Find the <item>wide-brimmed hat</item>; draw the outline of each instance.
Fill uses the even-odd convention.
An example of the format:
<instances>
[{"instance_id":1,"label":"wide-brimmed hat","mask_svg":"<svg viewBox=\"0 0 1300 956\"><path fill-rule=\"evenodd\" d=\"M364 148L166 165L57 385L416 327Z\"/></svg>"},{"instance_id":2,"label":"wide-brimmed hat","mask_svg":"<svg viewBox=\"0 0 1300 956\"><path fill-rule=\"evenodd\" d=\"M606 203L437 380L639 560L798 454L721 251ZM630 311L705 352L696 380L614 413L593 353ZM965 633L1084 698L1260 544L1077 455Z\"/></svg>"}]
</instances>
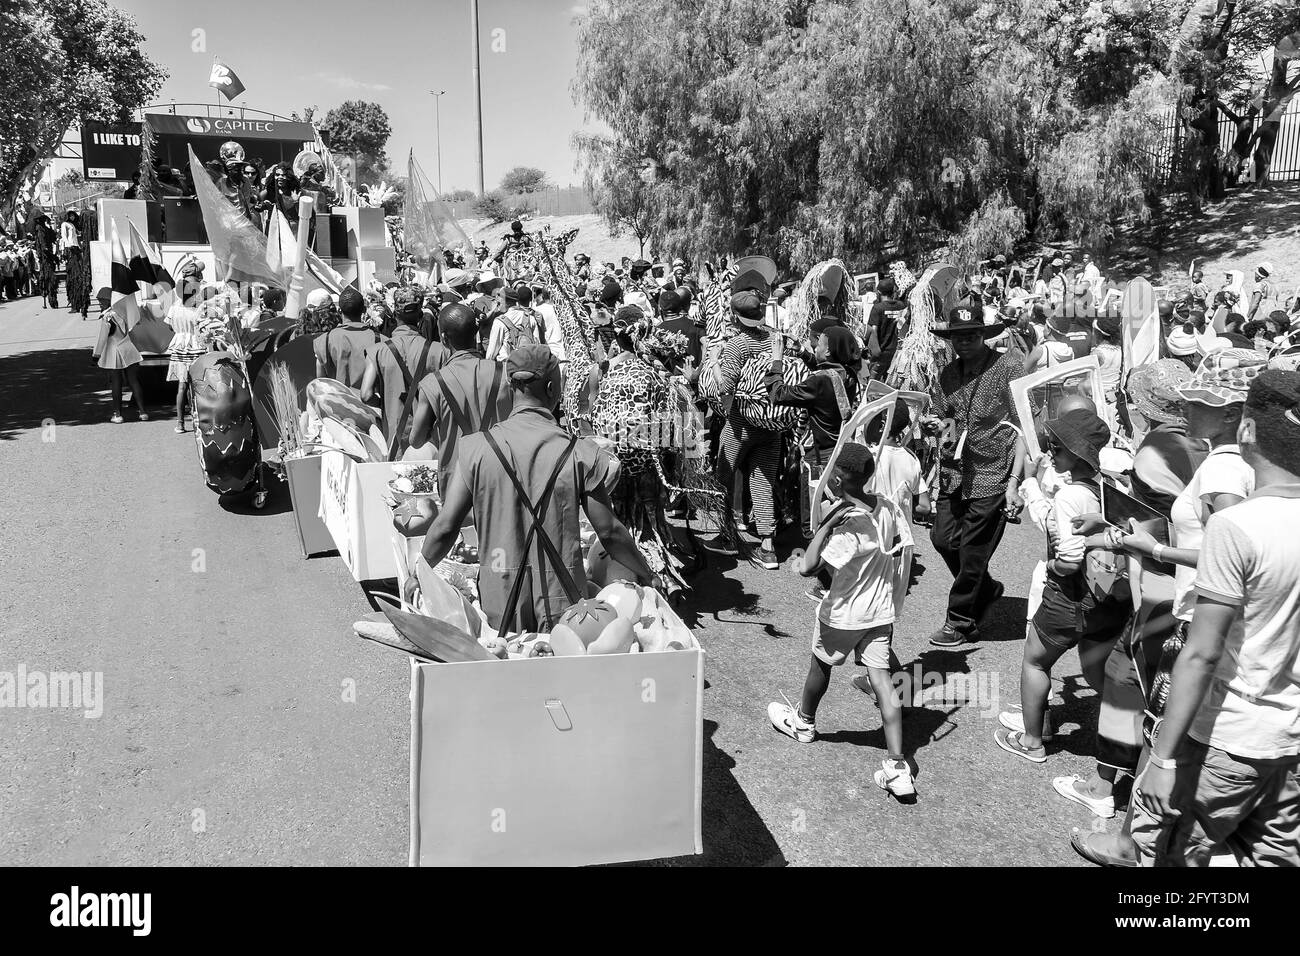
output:
<instances>
[{"instance_id":1,"label":"wide-brimmed hat","mask_svg":"<svg viewBox=\"0 0 1300 956\"><path fill-rule=\"evenodd\" d=\"M989 325L984 322L983 306L963 303L949 311L949 322L935 324L931 331L937 336L948 338L963 332L978 332L986 339L997 337L1003 333L1005 327L1000 324Z\"/></svg>"},{"instance_id":2,"label":"wide-brimmed hat","mask_svg":"<svg viewBox=\"0 0 1300 956\"><path fill-rule=\"evenodd\" d=\"M1186 416L1183 399L1178 389L1192 379L1192 373L1185 363L1175 359L1162 359L1139 366L1131 372L1127 382L1127 391L1131 408L1148 421L1172 424L1185 424Z\"/></svg>"},{"instance_id":3,"label":"wide-brimmed hat","mask_svg":"<svg viewBox=\"0 0 1300 956\"><path fill-rule=\"evenodd\" d=\"M493 272L488 271L480 274L478 281L475 284L476 291L482 294L490 295L504 285L504 280L500 277L496 276Z\"/></svg>"},{"instance_id":4,"label":"wide-brimmed hat","mask_svg":"<svg viewBox=\"0 0 1300 956\"><path fill-rule=\"evenodd\" d=\"M1191 380L1177 390L1184 400L1212 407L1220 407L1245 402L1251 381L1267 368L1267 357L1262 353L1252 349L1226 348L1214 352L1205 358Z\"/></svg>"},{"instance_id":5,"label":"wide-brimmed hat","mask_svg":"<svg viewBox=\"0 0 1300 956\"><path fill-rule=\"evenodd\" d=\"M453 289L469 285L473 280L473 275L465 270L455 268L451 268L444 271L443 276L443 284Z\"/></svg>"},{"instance_id":6,"label":"wide-brimmed hat","mask_svg":"<svg viewBox=\"0 0 1300 956\"><path fill-rule=\"evenodd\" d=\"M733 295L744 291L753 290L765 299L769 296L770 282L765 273L756 269L748 269L738 274L731 283L731 291Z\"/></svg>"},{"instance_id":7,"label":"wide-brimmed hat","mask_svg":"<svg viewBox=\"0 0 1300 956\"><path fill-rule=\"evenodd\" d=\"M1086 462L1096 471L1100 470L1100 451L1109 443L1111 435L1109 427L1095 412L1084 409L1073 409L1056 418L1047 420L1045 426L1048 432L1063 446L1077 458Z\"/></svg>"}]
</instances>

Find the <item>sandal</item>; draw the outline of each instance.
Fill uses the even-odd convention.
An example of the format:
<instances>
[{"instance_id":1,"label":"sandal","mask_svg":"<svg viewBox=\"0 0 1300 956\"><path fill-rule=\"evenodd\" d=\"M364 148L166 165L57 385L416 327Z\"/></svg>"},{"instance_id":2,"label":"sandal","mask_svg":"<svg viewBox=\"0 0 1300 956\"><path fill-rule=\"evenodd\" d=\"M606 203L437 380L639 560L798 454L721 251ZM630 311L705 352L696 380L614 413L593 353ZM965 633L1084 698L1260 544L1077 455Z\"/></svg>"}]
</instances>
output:
<instances>
[{"instance_id":1,"label":"sandal","mask_svg":"<svg viewBox=\"0 0 1300 956\"><path fill-rule=\"evenodd\" d=\"M1004 728L998 728L995 732L995 741L1001 749L1035 763L1045 763L1046 759L1045 749L1041 746L1032 749L1025 746L1022 741L1023 735Z\"/></svg>"},{"instance_id":2,"label":"sandal","mask_svg":"<svg viewBox=\"0 0 1300 956\"><path fill-rule=\"evenodd\" d=\"M1104 834L1090 832L1085 834L1077 828L1073 828L1070 841L1073 849L1085 859L1099 866L1114 868L1135 868L1139 866L1137 860L1113 855L1097 848L1093 838Z\"/></svg>"}]
</instances>

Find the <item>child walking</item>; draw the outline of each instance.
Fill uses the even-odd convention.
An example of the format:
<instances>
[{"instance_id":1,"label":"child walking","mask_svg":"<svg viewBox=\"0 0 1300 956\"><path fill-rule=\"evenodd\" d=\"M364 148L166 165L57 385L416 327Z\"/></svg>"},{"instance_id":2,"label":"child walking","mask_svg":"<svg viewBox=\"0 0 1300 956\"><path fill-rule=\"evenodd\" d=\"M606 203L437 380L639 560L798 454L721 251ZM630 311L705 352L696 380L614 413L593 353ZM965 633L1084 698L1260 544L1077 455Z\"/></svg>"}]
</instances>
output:
<instances>
[{"instance_id":1,"label":"child walking","mask_svg":"<svg viewBox=\"0 0 1300 956\"><path fill-rule=\"evenodd\" d=\"M831 668L845 663L850 653L867 668L869 686L881 712L888 754L873 778L880 788L900 798L915 796L915 782L903 751L901 698L892 681L891 659L893 624L899 612L907 583L902 572L912 540L908 522L891 499L868 490L876 467L869 448L859 443L846 443L841 449L828 484L841 503L821 522L804 556L800 574L812 577L823 564L832 570L831 585L817 612L810 666L798 708L782 702L769 703L768 716L775 728L798 742L809 743L816 739L815 712L829 685Z\"/></svg>"}]
</instances>

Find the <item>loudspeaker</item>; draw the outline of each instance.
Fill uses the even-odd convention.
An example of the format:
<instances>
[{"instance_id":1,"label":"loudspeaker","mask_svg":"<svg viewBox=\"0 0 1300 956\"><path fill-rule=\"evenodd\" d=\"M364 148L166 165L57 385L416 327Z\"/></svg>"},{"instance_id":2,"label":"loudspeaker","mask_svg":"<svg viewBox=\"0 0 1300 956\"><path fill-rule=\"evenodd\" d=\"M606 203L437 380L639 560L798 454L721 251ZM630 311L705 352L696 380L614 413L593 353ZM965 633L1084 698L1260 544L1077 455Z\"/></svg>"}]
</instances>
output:
<instances>
[{"instance_id":1,"label":"loudspeaker","mask_svg":"<svg viewBox=\"0 0 1300 956\"><path fill-rule=\"evenodd\" d=\"M162 221L162 239L157 241L173 243L207 244L208 238L197 198L165 198L161 203Z\"/></svg>"},{"instance_id":2,"label":"loudspeaker","mask_svg":"<svg viewBox=\"0 0 1300 956\"><path fill-rule=\"evenodd\" d=\"M347 216L322 213L316 215L315 245L313 250L322 258L349 258L348 226Z\"/></svg>"}]
</instances>

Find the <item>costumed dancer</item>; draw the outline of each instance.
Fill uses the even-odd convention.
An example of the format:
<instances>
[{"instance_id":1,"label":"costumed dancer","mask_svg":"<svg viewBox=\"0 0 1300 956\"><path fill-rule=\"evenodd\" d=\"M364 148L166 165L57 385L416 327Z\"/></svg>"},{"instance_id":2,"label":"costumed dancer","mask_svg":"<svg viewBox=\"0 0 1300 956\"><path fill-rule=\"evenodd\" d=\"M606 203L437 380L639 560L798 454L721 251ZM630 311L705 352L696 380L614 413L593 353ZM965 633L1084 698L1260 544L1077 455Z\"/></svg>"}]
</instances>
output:
<instances>
[{"instance_id":1,"label":"costumed dancer","mask_svg":"<svg viewBox=\"0 0 1300 956\"><path fill-rule=\"evenodd\" d=\"M612 447L622 466L611 500L616 515L632 534L652 571L663 577L670 597L687 588L685 577L699 564L689 544L679 539L665 513L673 493L664 470L664 453L675 450L683 453L703 443L702 425L697 426L691 396L671 376L684 362L690 344L684 335L658 329L635 307L625 306L615 324L614 352L606 363L593 367L589 375L592 431Z\"/></svg>"}]
</instances>

